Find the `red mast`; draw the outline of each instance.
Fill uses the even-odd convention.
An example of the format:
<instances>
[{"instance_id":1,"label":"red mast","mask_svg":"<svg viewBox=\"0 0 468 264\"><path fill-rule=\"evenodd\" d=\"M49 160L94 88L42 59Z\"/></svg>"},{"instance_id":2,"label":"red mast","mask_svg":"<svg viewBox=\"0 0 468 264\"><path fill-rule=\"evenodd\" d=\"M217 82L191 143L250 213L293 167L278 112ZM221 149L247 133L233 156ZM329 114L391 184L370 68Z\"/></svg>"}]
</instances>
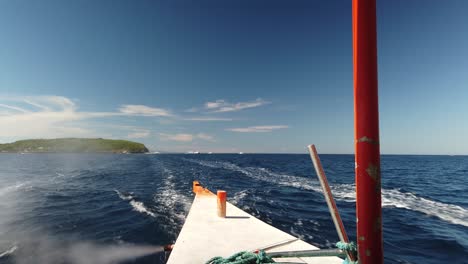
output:
<instances>
[{"instance_id":1,"label":"red mast","mask_svg":"<svg viewBox=\"0 0 468 264\"><path fill-rule=\"evenodd\" d=\"M376 24L376 0L353 0L352 8L353 38L354 92L355 142L355 166L356 194L357 234L358 252L360 264L378 264L383 263L383 251L381 205L381 186L379 136L378 97Z\"/></svg>"}]
</instances>

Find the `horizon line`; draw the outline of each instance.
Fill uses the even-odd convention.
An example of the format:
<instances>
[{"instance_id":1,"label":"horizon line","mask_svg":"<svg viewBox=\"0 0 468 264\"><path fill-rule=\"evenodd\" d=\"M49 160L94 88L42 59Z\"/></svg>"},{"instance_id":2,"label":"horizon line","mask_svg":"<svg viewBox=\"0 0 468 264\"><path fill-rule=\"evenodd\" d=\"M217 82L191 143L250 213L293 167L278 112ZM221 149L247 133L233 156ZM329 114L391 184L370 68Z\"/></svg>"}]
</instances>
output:
<instances>
[{"instance_id":1,"label":"horizon line","mask_svg":"<svg viewBox=\"0 0 468 264\"><path fill-rule=\"evenodd\" d=\"M211 154L208 152L192 153L173 151L175 152L169 151L163 151L154 154L176 154L197 155L201 155L224 154L232 154L245 155L252 154L256 155L261 154L267 154L272 155L276 154L293 155L309 155L309 153L287 152L242 152L242 154L239 154L239 152L212 152ZM379 154L382 155L380 156L385 155L391 156L389 155L408 156L468 156L468 154L412 154L414 153L406 154L384 153ZM356 155L353 153L319 153L319 155Z\"/></svg>"}]
</instances>

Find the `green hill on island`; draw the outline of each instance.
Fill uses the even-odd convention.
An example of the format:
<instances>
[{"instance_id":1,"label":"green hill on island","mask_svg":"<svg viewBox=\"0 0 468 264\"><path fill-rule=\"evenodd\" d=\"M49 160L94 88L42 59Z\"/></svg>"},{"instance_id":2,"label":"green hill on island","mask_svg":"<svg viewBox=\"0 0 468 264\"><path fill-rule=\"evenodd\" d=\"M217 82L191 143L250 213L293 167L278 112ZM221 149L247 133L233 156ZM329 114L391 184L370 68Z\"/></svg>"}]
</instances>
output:
<instances>
[{"instance_id":1,"label":"green hill on island","mask_svg":"<svg viewBox=\"0 0 468 264\"><path fill-rule=\"evenodd\" d=\"M60 138L58 139L32 139L16 141L15 143L0 144L0 152L23 152L46 153L57 153L59 152L74 153L144 153L149 151L144 144L125 140L114 140L98 138Z\"/></svg>"}]
</instances>

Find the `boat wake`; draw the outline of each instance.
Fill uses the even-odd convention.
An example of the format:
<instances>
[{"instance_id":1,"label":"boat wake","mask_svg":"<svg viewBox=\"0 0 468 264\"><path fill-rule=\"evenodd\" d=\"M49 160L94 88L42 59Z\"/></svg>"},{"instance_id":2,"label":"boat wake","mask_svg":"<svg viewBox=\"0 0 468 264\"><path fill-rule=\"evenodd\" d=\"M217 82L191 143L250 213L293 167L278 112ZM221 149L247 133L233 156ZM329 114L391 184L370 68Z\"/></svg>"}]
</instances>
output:
<instances>
[{"instance_id":1,"label":"boat wake","mask_svg":"<svg viewBox=\"0 0 468 264\"><path fill-rule=\"evenodd\" d=\"M114 190L122 200L132 200L133 198L133 192L125 193L123 193L117 190Z\"/></svg>"},{"instance_id":2,"label":"boat wake","mask_svg":"<svg viewBox=\"0 0 468 264\"><path fill-rule=\"evenodd\" d=\"M240 201L244 199L248 194L249 190L241 190L243 191L236 192L233 197L228 199L230 203L235 204L233 205L238 205Z\"/></svg>"},{"instance_id":3,"label":"boat wake","mask_svg":"<svg viewBox=\"0 0 468 264\"><path fill-rule=\"evenodd\" d=\"M163 177L162 186L154 195L153 199L156 204L158 204L158 211L165 212L160 214L165 218L163 222L167 231L176 237L185 221L186 215L188 213L192 201L186 196L178 190L175 180L176 180L174 174L170 169L163 167L162 172Z\"/></svg>"},{"instance_id":4,"label":"boat wake","mask_svg":"<svg viewBox=\"0 0 468 264\"><path fill-rule=\"evenodd\" d=\"M133 193L123 193L117 190L114 190L122 200L127 201L129 201L129 204L132 206L133 210L138 212L146 214L152 217L156 217L156 214L146 207L143 202L137 201L136 201L133 195Z\"/></svg>"},{"instance_id":5,"label":"boat wake","mask_svg":"<svg viewBox=\"0 0 468 264\"><path fill-rule=\"evenodd\" d=\"M163 174L165 179L163 183L164 185L163 190L155 195L155 199L163 203L166 208L178 208L182 210L177 211L173 211L174 216L183 222L185 221L186 213L190 210L191 201L188 197L177 191L177 187L174 181L175 180L174 175L172 171L164 167Z\"/></svg>"},{"instance_id":6,"label":"boat wake","mask_svg":"<svg viewBox=\"0 0 468 264\"><path fill-rule=\"evenodd\" d=\"M396 189L382 189L382 207L402 208L422 213L430 216L434 216L453 224L468 226L468 210L458 205L448 204L427 199L408 192L402 192ZM256 180L263 181L279 185L320 192L321 194L322 190L318 182L308 178L278 173L273 172L265 168L251 167L241 167L233 163L216 161L207 161L192 159L186 159L186 160L206 167L229 170L239 172L247 176ZM330 187L335 198L340 201L351 202L356 202L355 184L333 184ZM246 196L244 192L237 195L242 197L232 199L236 202Z\"/></svg>"}]
</instances>

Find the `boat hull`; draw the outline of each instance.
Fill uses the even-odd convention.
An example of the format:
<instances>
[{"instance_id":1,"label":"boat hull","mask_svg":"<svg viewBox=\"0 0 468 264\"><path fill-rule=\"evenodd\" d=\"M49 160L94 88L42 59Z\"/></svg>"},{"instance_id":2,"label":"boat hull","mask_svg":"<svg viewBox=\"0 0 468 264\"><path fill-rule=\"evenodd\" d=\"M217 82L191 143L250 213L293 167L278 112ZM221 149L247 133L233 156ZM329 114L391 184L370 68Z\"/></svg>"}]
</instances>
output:
<instances>
[{"instance_id":1,"label":"boat hull","mask_svg":"<svg viewBox=\"0 0 468 264\"><path fill-rule=\"evenodd\" d=\"M273 244L280 244L286 241L294 241L289 243L269 249L267 252L306 250L318 250L318 248L294 237L258 219L235 206L226 202L226 218L217 217L217 197L208 190L194 183L194 191L196 195L193 202L192 206L170 256L167 264L204 263L213 257L218 256L228 257L240 251L253 251L267 247ZM342 263L343 260L337 257L302 257L300 258L286 258L276 259L284 263L323 263L335 264Z\"/></svg>"}]
</instances>

